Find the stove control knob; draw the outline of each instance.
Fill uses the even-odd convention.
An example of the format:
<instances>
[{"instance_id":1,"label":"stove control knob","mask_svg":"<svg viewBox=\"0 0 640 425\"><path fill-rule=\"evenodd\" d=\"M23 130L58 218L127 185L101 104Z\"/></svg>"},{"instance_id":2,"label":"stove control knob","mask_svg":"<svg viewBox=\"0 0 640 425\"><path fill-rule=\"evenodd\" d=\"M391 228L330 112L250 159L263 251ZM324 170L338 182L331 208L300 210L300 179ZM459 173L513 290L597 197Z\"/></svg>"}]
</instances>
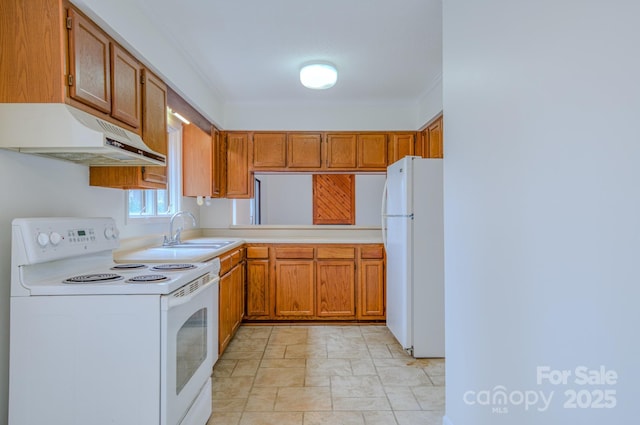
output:
<instances>
[{"instance_id":1,"label":"stove control knob","mask_svg":"<svg viewBox=\"0 0 640 425\"><path fill-rule=\"evenodd\" d=\"M38 233L37 238L37 242L39 246L44 248L44 247L48 245L49 241L50 240L48 235L45 233Z\"/></svg>"},{"instance_id":2,"label":"stove control knob","mask_svg":"<svg viewBox=\"0 0 640 425\"><path fill-rule=\"evenodd\" d=\"M56 232L52 232L49 236L50 241L53 246L57 246L62 240L62 236L58 233Z\"/></svg>"},{"instance_id":3,"label":"stove control knob","mask_svg":"<svg viewBox=\"0 0 640 425\"><path fill-rule=\"evenodd\" d=\"M119 232L117 228L112 226L105 229L104 234L106 239L118 239L119 235Z\"/></svg>"}]
</instances>

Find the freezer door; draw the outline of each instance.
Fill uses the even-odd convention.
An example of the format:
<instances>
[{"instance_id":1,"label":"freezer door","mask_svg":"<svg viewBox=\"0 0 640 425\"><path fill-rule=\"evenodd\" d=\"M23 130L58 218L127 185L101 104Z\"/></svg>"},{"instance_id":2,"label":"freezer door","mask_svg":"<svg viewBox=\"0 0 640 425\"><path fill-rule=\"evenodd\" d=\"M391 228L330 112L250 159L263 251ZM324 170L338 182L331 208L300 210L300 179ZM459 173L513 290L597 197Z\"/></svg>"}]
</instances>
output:
<instances>
[{"instance_id":1,"label":"freezer door","mask_svg":"<svg viewBox=\"0 0 640 425\"><path fill-rule=\"evenodd\" d=\"M387 326L404 349L412 347L413 343L412 338L412 305L411 301L413 297L412 290L412 254L410 248L412 244L412 220L407 217L387 217L387 224L387 305Z\"/></svg>"},{"instance_id":2,"label":"freezer door","mask_svg":"<svg viewBox=\"0 0 640 425\"><path fill-rule=\"evenodd\" d=\"M388 216L401 215L408 215L413 212L412 207L411 187L412 163L410 157L406 157L388 166L387 172L387 198L386 213Z\"/></svg>"}]
</instances>

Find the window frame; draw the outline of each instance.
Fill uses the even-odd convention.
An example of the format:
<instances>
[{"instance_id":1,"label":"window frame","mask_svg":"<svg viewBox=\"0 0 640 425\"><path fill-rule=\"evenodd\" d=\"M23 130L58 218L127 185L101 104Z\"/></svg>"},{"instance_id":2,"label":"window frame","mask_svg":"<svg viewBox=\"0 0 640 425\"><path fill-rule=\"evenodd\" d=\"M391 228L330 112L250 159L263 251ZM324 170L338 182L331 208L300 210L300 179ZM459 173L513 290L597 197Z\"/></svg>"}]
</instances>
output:
<instances>
[{"instance_id":1,"label":"window frame","mask_svg":"<svg viewBox=\"0 0 640 425\"><path fill-rule=\"evenodd\" d=\"M125 191L125 222L129 222L138 224L143 223L149 223L168 222L174 213L181 210L182 205L182 176L181 167L182 159L181 155L182 151L182 123L168 114L167 126L168 140L167 189L168 202L170 207L167 213L158 214L157 210L158 206L157 189L132 189ZM132 215L129 208L129 197L132 190L138 191L149 201L153 202L153 214L145 215Z\"/></svg>"}]
</instances>

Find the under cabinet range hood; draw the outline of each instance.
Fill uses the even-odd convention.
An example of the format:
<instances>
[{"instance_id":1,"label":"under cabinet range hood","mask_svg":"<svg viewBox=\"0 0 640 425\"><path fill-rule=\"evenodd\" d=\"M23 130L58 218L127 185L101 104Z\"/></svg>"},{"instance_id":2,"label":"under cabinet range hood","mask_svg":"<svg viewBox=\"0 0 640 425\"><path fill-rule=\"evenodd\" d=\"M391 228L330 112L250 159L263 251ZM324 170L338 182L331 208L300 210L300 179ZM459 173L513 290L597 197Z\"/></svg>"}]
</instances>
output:
<instances>
[{"instance_id":1,"label":"under cabinet range hood","mask_svg":"<svg viewBox=\"0 0 640 425\"><path fill-rule=\"evenodd\" d=\"M0 147L25 153L30 153L60 159L91 166L166 166L166 156L149 149L139 135L66 104L60 103L0 103Z\"/></svg>"}]
</instances>

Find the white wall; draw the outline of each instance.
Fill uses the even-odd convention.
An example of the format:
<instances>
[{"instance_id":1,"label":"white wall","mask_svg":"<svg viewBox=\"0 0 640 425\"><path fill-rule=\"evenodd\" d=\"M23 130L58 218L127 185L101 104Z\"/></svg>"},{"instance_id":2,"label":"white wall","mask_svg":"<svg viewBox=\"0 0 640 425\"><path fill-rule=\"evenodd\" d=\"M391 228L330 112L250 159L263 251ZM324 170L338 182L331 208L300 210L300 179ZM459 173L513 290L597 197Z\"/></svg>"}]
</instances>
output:
<instances>
[{"instance_id":1,"label":"white wall","mask_svg":"<svg viewBox=\"0 0 640 425\"><path fill-rule=\"evenodd\" d=\"M0 149L0 392L0 424L7 423L9 347L9 316L11 237L11 221L18 217L57 216L107 216L115 219L123 238L154 234L160 235L168 232L168 221L153 224L135 223L125 224L125 191L114 189L90 187L88 167L58 160L17 153ZM184 207L198 215L195 203L190 200L184 199Z\"/></svg>"},{"instance_id":2,"label":"white wall","mask_svg":"<svg viewBox=\"0 0 640 425\"><path fill-rule=\"evenodd\" d=\"M312 175L306 175L269 174L271 175L259 175L255 177L261 180L262 196L262 223L266 224L281 225L285 224L300 225L311 225L313 220L312 205Z\"/></svg>"},{"instance_id":3,"label":"white wall","mask_svg":"<svg viewBox=\"0 0 640 425\"><path fill-rule=\"evenodd\" d=\"M277 225L312 225L312 176L308 174L261 174L255 176L262 181L262 224ZM356 226L380 226L380 204L385 178L385 174L358 174L356 178ZM224 199L212 199L209 206L200 207L201 227L218 228L226 228L232 224L233 201ZM239 217L236 224L250 224L248 200L236 200L236 207L240 213L244 212L244 217Z\"/></svg>"},{"instance_id":4,"label":"white wall","mask_svg":"<svg viewBox=\"0 0 640 425\"><path fill-rule=\"evenodd\" d=\"M163 31L154 26L151 18L134 4L125 0L72 0L75 4L119 42L138 57L144 59L145 64L172 86L184 99L188 101L205 116L219 126L224 127L223 99L206 83L204 78L189 65L189 60L183 53Z\"/></svg>"},{"instance_id":5,"label":"white wall","mask_svg":"<svg viewBox=\"0 0 640 425\"><path fill-rule=\"evenodd\" d=\"M356 225L363 226L381 226L381 208L382 196L386 175L374 174L369 175L359 174L356 178Z\"/></svg>"},{"instance_id":6,"label":"white wall","mask_svg":"<svg viewBox=\"0 0 640 425\"><path fill-rule=\"evenodd\" d=\"M306 104L294 103L269 104L249 103L225 105L225 130L271 130L308 131L312 130L325 131L331 130L338 131L347 131L351 130L368 131L416 130L420 124L416 123L416 105L404 103L395 105L363 104L341 104L337 106L320 102Z\"/></svg>"},{"instance_id":7,"label":"white wall","mask_svg":"<svg viewBox=\"0 0 640 425\"><path fill-rule=\"evenodd\" d=\"M505 0L453 0L444 2L445 223L447 423L457 425L604 424L637 422L640 339L638 335L640 288L640 124L640 57L638 53L640 3L635 1L545 0L536 2ZM496 386L505 386L507 394L528 390L554 392L550 408L544 412L509 402L506 413L492 413L492 406L464 403L476 400L471 391L497 392ZM605 389L616 391L617 405L613 408L564 408L565 392L585 390L583 401ZM594 370L602 366L619 374L616 385L580 385L575 382L575 367L585 366ZM537 384L536 373L539 366L572 371L566 385Z\"/></svg>"},{"instance_id":8,"label":"white wall","mask_svg":"<svg viewBox=\"0 0 640 425\"><path fill-rule=\"evenodd\" d=\"M426 124L443 111L443 83L442 78L436 80L430 89L422 96L418 104L417 123L415 128L419 128Z\"/></svg>"}]
</instances>

